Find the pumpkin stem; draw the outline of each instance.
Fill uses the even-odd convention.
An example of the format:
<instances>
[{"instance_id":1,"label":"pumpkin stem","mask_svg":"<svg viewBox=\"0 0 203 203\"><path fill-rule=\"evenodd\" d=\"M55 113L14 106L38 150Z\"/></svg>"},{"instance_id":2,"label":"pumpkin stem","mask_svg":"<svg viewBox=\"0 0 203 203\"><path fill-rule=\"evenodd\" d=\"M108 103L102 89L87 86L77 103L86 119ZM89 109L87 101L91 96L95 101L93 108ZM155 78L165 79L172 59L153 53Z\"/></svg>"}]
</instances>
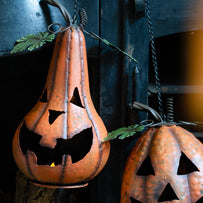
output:
<instances>
[{"instance_id":1,"label":"pumpkin stem","mask_svg":"<svg viewBox=\"0 0 203 203\"><path fill-rule=\"evenodd\" d=\"M69 26L73 25L72 24L72 18L70 14L67 10L61 3L56 0L44 0L45 2L53 6L58 7L62 14L68 25Z\"/></svg>"},{"instance_id":2,"label":"pumpkin stem","mask_svg":"<svg viewBox=\"0 0 203 203\"><path fill-rule=\"evenodd\" d=\"M134 101L132 105L132 108L134 108L138 110L145 111L146 111L152 114L152 115L158 122L163 123L163 120L160 114L152 108L142 103L141 103Z\"/></svg>"}]
</instances>

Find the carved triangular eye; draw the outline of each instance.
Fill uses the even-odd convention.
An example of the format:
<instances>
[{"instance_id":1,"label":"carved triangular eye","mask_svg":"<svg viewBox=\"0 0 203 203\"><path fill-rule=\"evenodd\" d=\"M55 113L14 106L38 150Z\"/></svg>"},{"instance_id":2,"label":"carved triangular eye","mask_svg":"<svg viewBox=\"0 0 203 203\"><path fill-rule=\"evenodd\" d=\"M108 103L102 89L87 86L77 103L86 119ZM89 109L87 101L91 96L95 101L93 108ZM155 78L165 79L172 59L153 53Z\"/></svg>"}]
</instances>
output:
<instances>
[{"instance_id":1,"label":"carved triangular eye","mask_svg":"<svg viewBox=\"0 0 203 203\"><path fill-rule=\"evenodd\" d=\"M203 203L203 197L202 197L195 203Z\"/></svg>"},{"instance_id":2,"label":"carved triangular eye","mask_svg":"<svg viewBox=\"0 0 203 203\"><path fill-rule=\"evenodd\" d=\"M182 152L181 151L181 156L180 158L179 165L177 173L179 175L183 175L191 173L195 171L199 171L199 170L189 158Z\"/></svg>"},{"instance_id":3,"label":"carved triangular eye","mask_svg":"<svg viewBox=\"0 0 203 203\"><path fill-rule=\"evenodd\" d=\"M73 96L72 97L70 101L72 103L82 108L84 108L82 105L81 100L79 94L79 92L77 86L74 90Z\"/></svg>"},{"instance_id":4,"label":"carved triangular eye","mask_svg":"<svg viewBox=\"0 0 203 203\"><path fill-rule=\"evenodd\" d=\"M142 176L155 175L155 174L151 161L149 154L147 157L143 162L137 172L138 177L139 176Z\"/></svg>"},{"instance_id":5,"label":"carved triangular eye","mask_svg":"<svg viewBox=\"0 0 203 203\"><path fill-rule=\"evenodd\" d=\"M171 186L169 182L164 189L164 190L160 196L158 200L158 202L162 202L175 200L179 200L179 199Z\"/></svg>"},{"instance_id":6,"label":"carved triangular eye","mask_svg":"<svg viewBox=\"0 0 203 203\"><path fill-rule=\"evenodd\" d=\"M131 203L143 203L141 201L137 200L132 197L130 197Z\"/></svg>"},{"instance_id":7,"label":"carved triangular eye","mask_svg":"<svg viewBox=\"0 0 203 203\"><path fill-rule=\"evenodd\" d=\"M62 111L49 110L49 124L52 124L58 117L59 116L64 113L66 112Z\"/></svg>"},{"instance_id":8,"label":"carved triangular eye","mask_svg":"<svg viewBox=\"0 0 203 203\"><path fill-rule=\"evenodd\" d=\"M47 101L47 89L45 89L40 99L41 102L46 103L47 103L48 99Z\"/></svg>"}]
</instances>

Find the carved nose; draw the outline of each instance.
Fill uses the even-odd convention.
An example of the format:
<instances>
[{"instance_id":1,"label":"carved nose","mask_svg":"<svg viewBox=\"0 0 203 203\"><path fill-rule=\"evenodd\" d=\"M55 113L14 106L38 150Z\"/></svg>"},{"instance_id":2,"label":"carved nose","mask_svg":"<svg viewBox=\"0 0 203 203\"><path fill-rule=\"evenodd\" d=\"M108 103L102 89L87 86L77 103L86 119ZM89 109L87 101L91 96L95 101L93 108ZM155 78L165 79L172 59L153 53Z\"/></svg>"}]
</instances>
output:
<instances>
[{"instance_id":1,"label":"carved nose","mask_svg":"<svg viewBox=\"0 0 203 203\"><path fill-rule=\"evenodd\" d=\"M130 197L131 203L143 203L141 201L137 200L132 197Z\"/></svg>"},{"instance_id":2,"label":"carved nose","mask_svg":"<svg viewBox=\"0 0 203 203\"><path fill-rule=\"evenodd\" d=\"M179 200L179 199L171 186L170 183L168 183L161 194L158 200L158 202L162 202L175 200Z\"/></svg>"}]
</instances>

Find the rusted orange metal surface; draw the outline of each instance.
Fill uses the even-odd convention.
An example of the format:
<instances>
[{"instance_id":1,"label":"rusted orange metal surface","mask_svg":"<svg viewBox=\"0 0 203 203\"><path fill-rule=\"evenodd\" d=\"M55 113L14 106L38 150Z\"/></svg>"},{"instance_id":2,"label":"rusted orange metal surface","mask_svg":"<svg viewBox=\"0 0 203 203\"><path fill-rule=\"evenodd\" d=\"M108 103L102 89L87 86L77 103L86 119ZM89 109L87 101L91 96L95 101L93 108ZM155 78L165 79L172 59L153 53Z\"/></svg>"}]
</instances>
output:
<instances>
[{"instance_id":1,"label":"rusted orange metal surface","mask_svg":"<svg viewBox=\"0 0 203 203\"><path fill-rule=\"evenodd\" d=\"M143 133L136 143L131 153L128 158L125 168L122 182L121 195L121 203L132 203L139 202L144 203L167 202L173 202L192 203L203 202L203 147L202 143L198 140L190 133L181 127L173 125L174 126L163 126L156 128L150 128Z\"/></svg>"},{"instance_id":2,"label":"rusted orange metal surface","mask_svg":"<svg viewBox=\"0 0 203 203\"><path fill-rule=\"evenodd\" d=\"M82 187L91 179L95 177L102 169L106 163L109 155L110 147L109 142L101 142L107 135L106 129L101 119L97 113L92 102L90 94L87 61L85 39L81 30L77 27L72 26L65 31L60 33L57 37L45 87L40 99L30 112L26 115L20 124L15 133L13 141L13 155L18 167L27 177L36 182L54 186L65 186L81 184Z\"/></svg>"}]
</instances>

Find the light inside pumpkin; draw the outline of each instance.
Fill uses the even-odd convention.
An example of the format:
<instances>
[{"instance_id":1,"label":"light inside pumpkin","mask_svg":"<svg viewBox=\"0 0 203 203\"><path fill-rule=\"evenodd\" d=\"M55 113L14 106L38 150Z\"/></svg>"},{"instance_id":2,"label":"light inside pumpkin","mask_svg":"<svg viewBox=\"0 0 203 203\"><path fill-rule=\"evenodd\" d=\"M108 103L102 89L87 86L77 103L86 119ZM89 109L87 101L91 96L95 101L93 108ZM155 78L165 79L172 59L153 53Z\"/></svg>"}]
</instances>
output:
<instances>
[{"instance_id":1,"label":"light inside pumpkin","mask_svg":"<svg viewBox=\"0 0 203 203\"><path fill-rule=\"evenodd\" d=\"M53 167L55 167L54 161L50 166Z\"/></svg>"}]
</instances>

